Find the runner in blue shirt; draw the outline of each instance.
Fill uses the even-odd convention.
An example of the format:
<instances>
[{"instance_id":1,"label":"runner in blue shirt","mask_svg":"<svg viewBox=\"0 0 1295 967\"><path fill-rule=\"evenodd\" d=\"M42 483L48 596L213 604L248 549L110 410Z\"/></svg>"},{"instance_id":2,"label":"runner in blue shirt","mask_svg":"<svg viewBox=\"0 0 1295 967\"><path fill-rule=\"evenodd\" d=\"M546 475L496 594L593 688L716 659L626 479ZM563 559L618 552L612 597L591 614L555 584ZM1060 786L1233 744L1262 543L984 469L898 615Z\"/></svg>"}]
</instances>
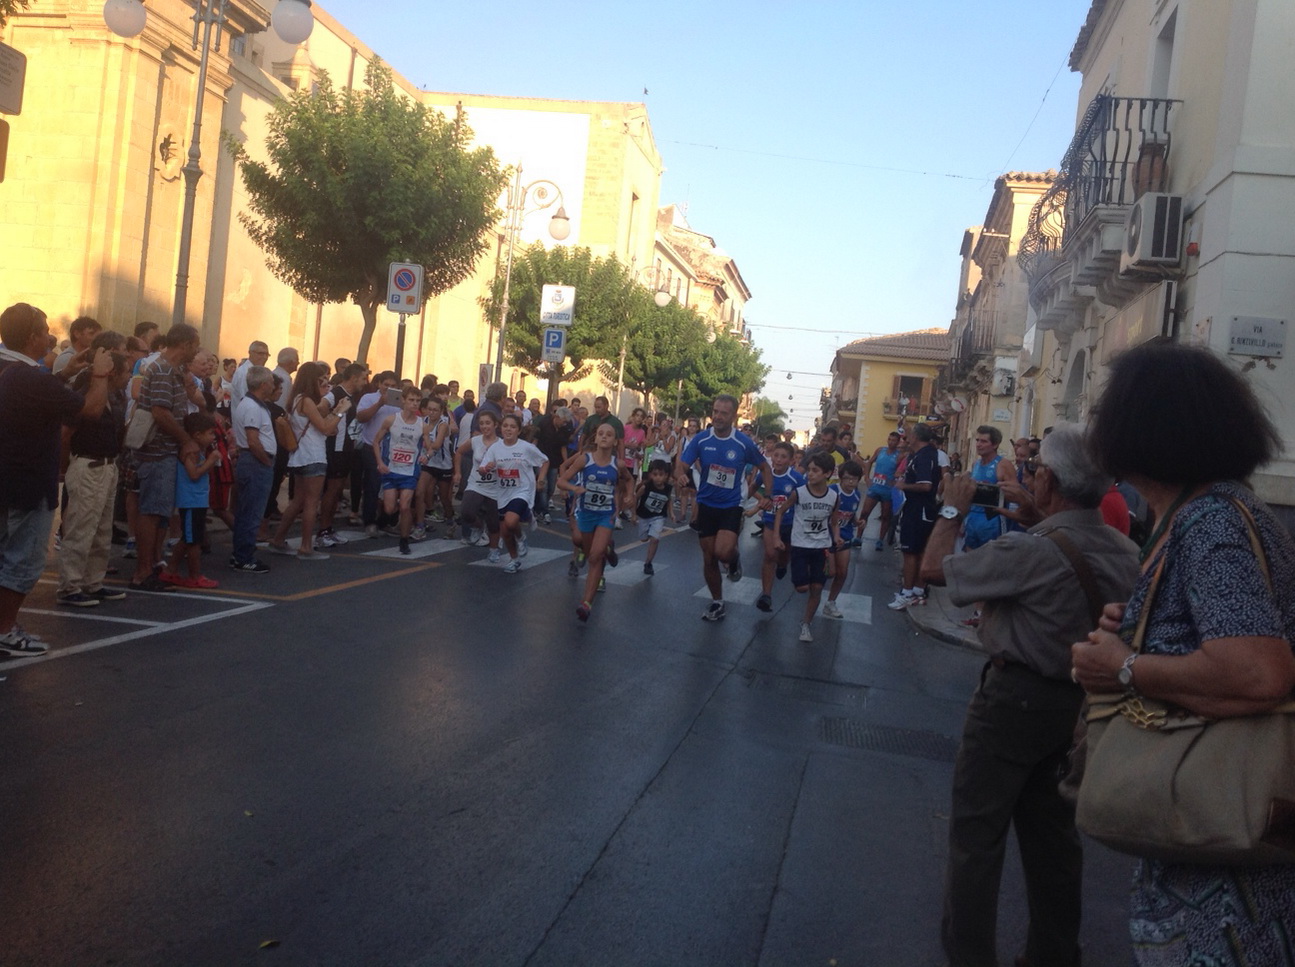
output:
<instances>
[{"instance_id":1,"label":"runner in blue shirt","mask_svg":"<svg viewBox=\"0 0 1295 967\"><path fill-rule=\"evenodd\" d=\"M745 463L755 466L761 474L760 490L765 495L772 493L772 473L769 464L753 439L733 428L738 402L735 397L725 394L716 397L712 407L711 427L690 439L676 463L676 482L681 488L686 486L689 469L695 465L699 468L698 511L696 524L703 556L703 573L712 598L709 608L702 616L704 620L717 621L725 617L719 562L725 562L731 582L740 580L742 573L737 543L742 523L742 473ZM769 496L761 496L761 509L770 506Z\"/></svg>"}]
</instances>

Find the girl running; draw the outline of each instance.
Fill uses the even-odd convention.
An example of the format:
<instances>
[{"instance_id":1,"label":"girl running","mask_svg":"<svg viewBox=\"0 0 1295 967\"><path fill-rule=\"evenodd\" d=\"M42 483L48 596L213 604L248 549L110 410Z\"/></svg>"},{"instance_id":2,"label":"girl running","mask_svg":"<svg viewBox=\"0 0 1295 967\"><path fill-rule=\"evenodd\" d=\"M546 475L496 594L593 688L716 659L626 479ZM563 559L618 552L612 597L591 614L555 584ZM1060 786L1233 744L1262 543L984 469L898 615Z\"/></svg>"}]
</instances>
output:
<instances>
[{"instance_id":1,"label":"girl running","mask_svg":"<svg viewBox=\"0 0 1295 967\"><path fill-rule=\"evenodd\" d=\"M478 545L483 532L489 533L490 563L497 563L499 559L499 517L497 501L497 479L492 471L480 469L483 453L497 441L497 418L491 411L478 411L474 417L472 429L480 434L463 439L456 450L460 462L452 482L456 489L463 487L459 521L464 545ZM465 480L463 466L467 464Z\"/></svg>"},{"instance_id":2,"label":"girl running","mask_svg":"<svg viewBox=\"0 0 1295 967\"><path fill-rule=\"evenodd\" d=\"M444 410L444 403L434 395L426 403L427 428L424 440L424 451L425 459L419 483L420 500L415 503L423 508L423 516L418 517L418 524L425 529L426 512L432 512L433 521L439 519L436 513L438 501L445 521L453 521L453 489L452 485L454 456L451 442L450 421Z\"/></svg>"},{"instance_id":3,"label":"girl running","mask_svg":"<svg viewBox=\"0 0 1295 967\"><path fill-rule=\"evenodd\" d=\"M559 479L558 488L575 495L578 499L575 517L581 536L582 548L589 564L583 598L576 611L577 618L584 623L589 619L592 606L591 601L602 580L604 561L615 568L618 560L612 541L619 474L614 454L617 446L616 431L610 424L599 425L594 434L592 451L583 454L583 459L570 460Z\"/></svg>"},{"instance_id":4,"label":"girl running","mask_svg":"<svg viewBox=\"0 0 1295 967\"><path fill-rule=\"evenodd\" d=\"M508 573L516 573L522 568L520 558L527 553L526 541L522 535L522 525L530 522L536 489L545 484L536 482L546 480L549 462L542 452L530 442L520 440L521 417L516 414L507 414L500 421L501 438L483 453L479 470L493 473L497 480L499 512L502 522L502 534L510 559L504 570Z\"/></svg>"}]
</instances>

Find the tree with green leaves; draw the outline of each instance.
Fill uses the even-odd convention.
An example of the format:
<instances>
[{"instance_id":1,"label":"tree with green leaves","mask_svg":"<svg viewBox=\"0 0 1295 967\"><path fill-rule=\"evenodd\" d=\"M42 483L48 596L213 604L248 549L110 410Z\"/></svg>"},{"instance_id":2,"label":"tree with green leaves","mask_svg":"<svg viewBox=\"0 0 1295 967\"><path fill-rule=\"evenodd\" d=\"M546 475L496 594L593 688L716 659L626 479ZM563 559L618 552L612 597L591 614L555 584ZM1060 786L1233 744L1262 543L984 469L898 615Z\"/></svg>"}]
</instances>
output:
<instances>
[{"instance_id":1,"label":"tree with green leaves","mask_svg":"<svg viewBox=\"0 0 1295 967\"><path fill-rule=\"evenodd\" d=\"M619 352L621 337L633 313L634 302L641 289L632 282L623 264L613 257L595 258L589 248L557 246L549 249L538 242L514 255L505 330L504 361L550 382L551 394L562 380L579 380L591 373L597 361ZM576 286L574 318L567 335L566 360L552 365L542 360L543 328L540 319L542 286L546 284ZM497 329L503 297L503 278L496 278L490 294L480 301L492 324Z\"/></svg>"},{"instance_id":2,"label":"tree with green leaves","mask_svg":"<svg viewBox=\"0 0 1295 967\"><path fill-rule=\"evenodd\" d=\"M30 0L0 0L0 28L3 28L9 18L15 15L20 11L28 8Z\"/></svg>"},{"instance_id":3,"label":"tree with green leaves","mask_svg":"<svg viewBox=\"0 0 1295 967\"><path fill-rule=\"evenodd\" d=\"M775 400L761 396L754 400L753 405L755 429L758 435L773 433L781 435L785 428L787 415Z\"/></svg>"},{"instance_id":4,"label":"tree with green leaves","mask_svg":"<svg viewBox=\"0 0 1295 967\"><path fill-rule=\"evenodd\" d=\"M236 159L250 198L252 214L240 213L240 221L265 253L271 273L311 302L355 302L365 325L355 358L366 361L380 306L385 303L389 262L420 263L424 268L424 298L443 293L467 277L489 245L488 232L500 217L496 204L507 178L488 147L472 147L472 133L461 110L451 119L410 99L395 89L390 68L376 59L365 70L366 89L338 91L323 72L314 90L298 91L276 106L269 119L268 162L254 161L244 146L226 135L226 145Z\"/></svg>"},{"instance_id":5,"label":"tree with green leaves","mask_svg":"<svg viewBox=\"0 0 1295 967\"><path fill-rule=\"evenodd\" d=\"M704 343L686 377L680 394L682 415L706 418L716 395L729 394L739 398L760 388L771 368L761 362L761 351L757 348L746 346L730 335L721 333L711 342Z\"/></svg>"},{"instance_id":6,"label":"tree with green leaves","mask_svg":"<svg viewBox=\"0 0 1295 967\"><path fill-rule=\"evenodd\" d=\"M624 350L623 386L647 396L673 399L678 381L691 373L694 362L706 347L704 321L696 311L673 301L663 308L655 304L652 293L640 286L635 286L628 326L623 335L623 343L614 355L598 362L599 370L607 385L615 385L622 374L620 354Z\"/></svg>"}]
</instances>

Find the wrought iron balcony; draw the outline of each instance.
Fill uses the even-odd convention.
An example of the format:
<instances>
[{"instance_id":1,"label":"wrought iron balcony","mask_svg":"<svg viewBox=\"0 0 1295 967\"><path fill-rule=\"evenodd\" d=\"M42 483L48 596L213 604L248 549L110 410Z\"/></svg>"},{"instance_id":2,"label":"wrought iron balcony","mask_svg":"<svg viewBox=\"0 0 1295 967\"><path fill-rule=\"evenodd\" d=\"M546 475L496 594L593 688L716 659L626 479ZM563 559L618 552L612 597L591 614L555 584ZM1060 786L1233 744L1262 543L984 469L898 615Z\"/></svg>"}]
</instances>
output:
<instances>
[{"instance_id":1,"label":"wrought iron balcony","mask_svg":"<svg viewBox=\"0 0 1295 967\"><path fill-rule=\"evenodd\" d=\"M970 371L978 357L990 354L993 350L999 312L995 309L973 309L958 339L954 344L950 362L950 381L960 381Z\"/></svg>"},{"instance_id":2,"label":"wrought iron balcony","mask_svg":"<svg viewBox=\"0 0 1295 967\"><path fill-rule=\"evenodd\" d=\"M1171 111L1180 101L1156 98L1134 98L1100 95L1091 102L1062 161L1058 178L1033 207L1029 227L1019 246L1018 262L1034 286L1057 266L1073 241L1085 231L1092 213L1104 209L1126 209L1145 191L1165 191L1168 185L1171 139Z\"/></svg>"}]
</instances>

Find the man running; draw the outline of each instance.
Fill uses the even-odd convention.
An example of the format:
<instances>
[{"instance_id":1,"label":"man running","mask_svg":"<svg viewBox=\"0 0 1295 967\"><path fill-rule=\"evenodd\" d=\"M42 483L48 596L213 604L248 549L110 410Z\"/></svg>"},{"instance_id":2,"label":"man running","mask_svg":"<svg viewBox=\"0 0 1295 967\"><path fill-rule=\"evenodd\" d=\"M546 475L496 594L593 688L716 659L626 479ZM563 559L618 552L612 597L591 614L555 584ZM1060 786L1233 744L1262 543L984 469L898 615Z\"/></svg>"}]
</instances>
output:
<instances>
[{"instance_id":1,"label":"man running","mask_svg":"<svg viewBox=\"0 0 1295 967\"><path fill-rule=\"evenodd\" d=\"M744 465L751 464L761 473L761 492L766 495L772 493L772 470L753 439L733 428L738 402L735 397L725 394L716 397L712 406L711 427L691 438L676 461L675 476L679 488L687 486L689 469L696 465L701 473L697 497L698 511L696 524L703 556L703 574L712 597L711 605L702 616L704 620L719 621L725 617L719 562L725 562L731 582L740 580L742 573L737 542L743 518L741 485ZM762 508L769 503L769 497L761 497Z\"/></svg>"},{"instance_id":2,"label":"man running","mask_svg":"<svg viewBox=\"0 0 1295 967\"><path fill-rule=\"evenodd\" d=\"M900 447L901 435L893 430L888 436L886 445L877 449L868 463L869 483L862 509L859 516L858 536L861 538L871 513L875 507L880 506L880 528L875 546L876 551L883 551L883 542L891 524L892 499L896 473L902 455Z\"/></svg>"}]
</instances>

